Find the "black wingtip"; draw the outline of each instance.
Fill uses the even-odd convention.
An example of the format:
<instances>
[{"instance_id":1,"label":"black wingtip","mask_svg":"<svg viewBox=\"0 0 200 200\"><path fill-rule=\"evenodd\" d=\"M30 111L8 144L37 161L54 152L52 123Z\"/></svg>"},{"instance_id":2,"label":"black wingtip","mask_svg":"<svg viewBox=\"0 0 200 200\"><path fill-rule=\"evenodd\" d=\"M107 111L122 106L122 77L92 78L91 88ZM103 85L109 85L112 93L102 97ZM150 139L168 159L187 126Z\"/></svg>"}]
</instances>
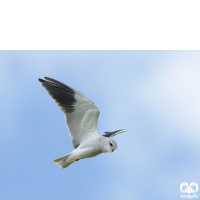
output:
<instances>
[{"instance_id":1,"label":"black wingtip","mask_svg":"<svg viewBox=\"0 0 200 200\"><path fill-rule=\"evenodd\" d=\"M54 79L47 77L45 77L43 78L49 81L50 80L54 80Z\"/></svg>"},{"instance_id":2,"label":"black wingtip","mask_svg":"<svg viewBox=\"0 0 200 200\"><path fill-rule=\"evenodd\" d=\"M44 77L44 79L42 79L38 78L39 82L41 82L43 87L46 89L49 94L56 102L59 106L60 107L65 111L62 112L72 113L75 109L73 104L78 101L75 98L75 90L74 90L68 86L54 79L46 77ZM47 80L44 80L45 78Z\"/></svg>"},{"instance_id":3,"label":"black wingtip","mask_svg":"<svg viewBox=\"0 0 200 200\"><path fill-rule=\"evenodd\" d=\"M54 80L54 79L47 77L43 77L45 78L44 79L40 79L42 78L38 78L38 79L41 83L46 82L48 81L45 81L47 80L50 81ZM45 80L43 80L45 79L47 79Z\"/></svg>"},{"instance_id":4,"label":"black wingtip","mask_svg":"<svg viewBox=\"0 0 200 200\"><path fill-rule=\"evenodd\" d=\"M64 84L52 78L46 77L43 78L47 80L47 81L59 83L62 84Z\"/></svg>"},{"instance_id":5,"label":"black wingtip","mask_svg":"<svg viewBox=\"0 0 200 200\"><path fill-rule=\"evenodd\" d=\"M44 83L44 80L39 78L38 77L38 81L42 83L43 81Z\"/></svg>"},{"instance_id":6,"label":"black wingtip","mask_svg":"<svg viewBox=\"0 0 200 200\"><path fill-rule=\"evenodd\" d=\"M104 132L107 133L101 136L108 137L112 137L120 133L122 133L128 130L122 129L120 130L119 130L112 132Z\"/></svg>"}]
</instances>

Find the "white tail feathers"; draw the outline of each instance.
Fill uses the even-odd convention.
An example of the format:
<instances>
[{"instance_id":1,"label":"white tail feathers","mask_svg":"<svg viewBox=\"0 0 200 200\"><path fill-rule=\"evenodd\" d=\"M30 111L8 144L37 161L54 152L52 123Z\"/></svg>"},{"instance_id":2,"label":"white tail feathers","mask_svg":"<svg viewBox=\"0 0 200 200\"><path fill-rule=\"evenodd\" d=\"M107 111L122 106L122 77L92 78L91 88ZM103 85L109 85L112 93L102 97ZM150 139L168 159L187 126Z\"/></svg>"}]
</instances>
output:
<instances>
[{"instance_id":1,"label":"white tail feathers","mask_svg":"<svg viewBox=\"0 0 200 200\"><path fill-rule=\"evenodd\" d=\"M72 164L73 162L73 158L72 160L70 155L72 154L70 153L60 158L54 160L52 161L60 166L60 167L65 168Z\"/></svg>"}]
</instances>

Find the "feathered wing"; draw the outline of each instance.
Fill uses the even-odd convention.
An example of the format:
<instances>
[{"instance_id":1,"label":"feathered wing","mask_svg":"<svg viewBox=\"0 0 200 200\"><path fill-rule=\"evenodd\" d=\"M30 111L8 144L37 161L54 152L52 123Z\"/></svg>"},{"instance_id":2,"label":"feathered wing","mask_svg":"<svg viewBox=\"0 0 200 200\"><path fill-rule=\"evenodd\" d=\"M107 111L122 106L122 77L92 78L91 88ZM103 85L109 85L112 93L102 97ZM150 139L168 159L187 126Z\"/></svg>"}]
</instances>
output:
<instances>
[{"instance_id":1,"label":"feathered wing","mask_svg":"<svg viewBox=\"0 0 200 200\"><path fill-rule=\"evenodd\" d=\"M106 133L102 136L107 137L112 137L116 135L127 131L128 130L122 129L120 130L119 130L112 132L104 132Z\"/></svg>"},{"instance_id":2,"label":"feathered wing","mask_svg":"<svg viewBox=\"0 0 200 200\"><path fill-rule=\"evenodd\" d=\"M99 135L97 124L98 118L100 112L97 106L84 95L81 93L62 83L58 81L51 78L43 77L47 80L39 79L38 79L42 84L42 85L48 92L50 96L54 99L56 103L64 114L65 114L67 125L71 138L74 148L76 148L86 139L95 135Z\"/></svg>"}]
</instances>

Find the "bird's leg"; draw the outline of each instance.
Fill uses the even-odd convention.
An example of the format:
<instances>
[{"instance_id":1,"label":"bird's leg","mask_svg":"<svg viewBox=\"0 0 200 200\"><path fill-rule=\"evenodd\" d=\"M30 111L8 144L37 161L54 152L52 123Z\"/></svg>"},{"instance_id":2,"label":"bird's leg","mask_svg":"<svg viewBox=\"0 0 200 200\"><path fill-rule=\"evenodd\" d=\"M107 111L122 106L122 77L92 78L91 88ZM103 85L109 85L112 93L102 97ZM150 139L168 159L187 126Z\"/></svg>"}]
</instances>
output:
<instances>
[{"instance_id":1,"label":"bird's leg","mask_svg":"<svg viewBox=\"0 0 200 200\"><path fill-rule=\"evenodd\" d=\"M79 158L78 160L76 155L73 160L73 162L81 160Z\"/></svg>"}]
</instances>

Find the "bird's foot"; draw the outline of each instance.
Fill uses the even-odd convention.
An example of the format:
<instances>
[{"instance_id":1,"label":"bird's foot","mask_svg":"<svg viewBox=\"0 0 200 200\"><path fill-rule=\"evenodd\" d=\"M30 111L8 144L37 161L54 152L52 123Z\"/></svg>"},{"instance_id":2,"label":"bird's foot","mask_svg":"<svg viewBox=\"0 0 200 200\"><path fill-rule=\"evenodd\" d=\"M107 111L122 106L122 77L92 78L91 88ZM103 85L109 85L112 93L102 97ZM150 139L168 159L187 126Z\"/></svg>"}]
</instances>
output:
<instances>
[{"instance_id":1,"label":"bird's foot","mask_svg":"<svg viewBox=\"0 0 200 200\"><path fill-rule=\"evenodd\" d=\"M73 160L73 162L81 160L79 158L78 160L76 155Z\"/></svg>"}]
</instances>

